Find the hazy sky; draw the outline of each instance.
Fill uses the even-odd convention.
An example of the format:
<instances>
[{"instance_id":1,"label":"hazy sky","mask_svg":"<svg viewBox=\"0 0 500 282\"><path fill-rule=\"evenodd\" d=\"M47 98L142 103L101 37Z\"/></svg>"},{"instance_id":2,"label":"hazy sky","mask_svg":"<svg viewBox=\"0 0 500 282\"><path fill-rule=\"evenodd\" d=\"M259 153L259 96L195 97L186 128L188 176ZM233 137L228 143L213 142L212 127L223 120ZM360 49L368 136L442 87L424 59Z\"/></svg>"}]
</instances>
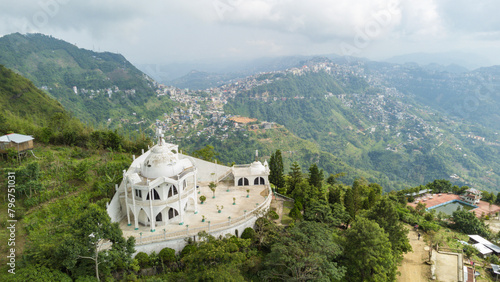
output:
<instances>
[{"instance_id":1,"label":"hazy sky","mask_svg":"<svg viewBox=\"0 0 500 282\"><path fill-rule=\"evenodd\" d=\"M479 54L489 59L492 64L500 64L498 53L500 49L500 0L467 1L463 0L272 0L90 0L83 1L71 0L18 0L14 1L0 0L0 36L15 32L39 32L52 35L83 48L122 53L134 64L165 63L189 60L251 58L300 54L305 55L334 53L380 59L413 52L441 52L456 51Z\"/></svg>"}]
</instances>

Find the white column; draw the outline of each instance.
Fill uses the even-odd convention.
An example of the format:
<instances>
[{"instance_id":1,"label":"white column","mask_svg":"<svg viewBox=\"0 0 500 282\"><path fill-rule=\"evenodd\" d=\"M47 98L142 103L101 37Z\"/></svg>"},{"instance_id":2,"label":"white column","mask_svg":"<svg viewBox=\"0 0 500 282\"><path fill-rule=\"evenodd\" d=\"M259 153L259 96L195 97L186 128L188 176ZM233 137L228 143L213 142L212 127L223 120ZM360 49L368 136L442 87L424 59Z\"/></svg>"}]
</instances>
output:
<instances>
[{"instance_id":1,"label":"white column","mask_svg":"<svg viewBox=\"0 0 500 282\"><path fill-rule=\"evenodd\" d=\"M137 230L139 229L138 224L138 219L139 213L136 208L135 197L135 191L134 186L135 185L131 184L131 189L133 205L134 222L134 226L135 230Z\"/></svg>"},{"instance_id":2,"label":"white column","mask_svg":"<svg viewBox=\"0 0 500 282\"><path fill-rule=\"evenodd\" d=\"M183 214L181 198L181 190L180 188L182 184L182 180L177 182L177 186L179 190L177 191L179 192L178 195L179 213L180 221L179 225L183 225Z\"/></svg>"},{"instance_id":3,"label":"white column","mask_svg":"<svg viewBox=\"0 0 500 282\"><path fill-rule=\"evenodd\" d=\"M127 186L128 182L128 178L125 176L125 172L124 175L124 179L123 184L124 182L125 198L126 207L127 221L127 225L130 226L131 226L130 219L130 214L128 202L128 195L127 190L128 190Z\"/></svg>"},{"instance_id":4,"label":"white column","mask_svg":"<svg viewBox=\"0 0 500 282\"><path fill-rule=\"evenodd\" d=\"M156 220L154 213L153 215L153 210L152 203L154 195L153 194L155 193L151 193L154 191L151 188L151 186L148 186L149 201L150 207L150 216L151 228L151 232L154 232L155 230L155 218Z\"/></svg>"},{"instance_id":5,"label":"white column","mask_svg":"<svg viewBox=\"0 0 500 282\"><path fill-rule=\"evenodd\" d=\"M196 214L198 213L197 206L197 194L196 190L197 184L197 172L195 169L193 177L194 181L194 187L193 191L194 201L194 213Z\"/></svg>"}]
</instances>

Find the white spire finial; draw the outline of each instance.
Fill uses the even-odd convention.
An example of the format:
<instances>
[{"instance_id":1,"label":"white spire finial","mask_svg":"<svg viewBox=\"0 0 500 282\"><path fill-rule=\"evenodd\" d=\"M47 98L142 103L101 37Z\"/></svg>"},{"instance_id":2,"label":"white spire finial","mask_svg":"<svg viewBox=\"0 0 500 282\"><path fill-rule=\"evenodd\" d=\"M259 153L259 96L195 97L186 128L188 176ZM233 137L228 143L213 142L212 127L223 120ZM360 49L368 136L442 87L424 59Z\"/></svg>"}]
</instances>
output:
<instances>
[{"instance_id":1,"label":"white spire finial","mask_svg":"<svg viewBox=\"0 0 500 282\"><path fill-rule=\"evenodd\" d=\"M161 141L163 141L162 138L164 136L162 132L162 128L160 127L158 127L156 131L157 132L157 136L159 141L158 144L161 146L163 142Z\"/></svg>"}]
</instances>

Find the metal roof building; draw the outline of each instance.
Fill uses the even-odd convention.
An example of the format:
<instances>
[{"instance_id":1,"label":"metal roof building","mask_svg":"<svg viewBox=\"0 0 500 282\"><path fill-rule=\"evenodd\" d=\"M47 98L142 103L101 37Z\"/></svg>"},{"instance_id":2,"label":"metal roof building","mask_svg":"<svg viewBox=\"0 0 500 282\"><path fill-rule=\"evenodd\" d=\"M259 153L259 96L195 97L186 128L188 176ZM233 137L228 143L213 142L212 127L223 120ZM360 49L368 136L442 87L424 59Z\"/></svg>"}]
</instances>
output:
<instances>
[{"instance_id":1,"label":"metal roof building","mask_svg":"<svg viewBox=\"0 0 500 282\"><path fill-rule=\"evenodd\" d=\"M500 247L494 244L489 241L478 235L468 235L470 239L478 244L475 244L476 247L477 245L479 244L493 251L494 253L499 254L500 254ZM481 246L480 248L484 250ZM475 248L478 248L479 251L479 248L477 247Z\"/></svg>"},{"instance_id":2,"label":"metal roof building","mask_svg":"<svg viewBox=\"0 0 500 282\"><path fill-rule=\"evenodd\" d=\"M2 136L0 136L0 153L7 153L6 149L12 148L16 149L18 153L19 152L20 152L33 149L33 142L34 138L32 136L19 134L15 133L11 133L13 134L9 134Z\"/></svg>"}]
</instances>

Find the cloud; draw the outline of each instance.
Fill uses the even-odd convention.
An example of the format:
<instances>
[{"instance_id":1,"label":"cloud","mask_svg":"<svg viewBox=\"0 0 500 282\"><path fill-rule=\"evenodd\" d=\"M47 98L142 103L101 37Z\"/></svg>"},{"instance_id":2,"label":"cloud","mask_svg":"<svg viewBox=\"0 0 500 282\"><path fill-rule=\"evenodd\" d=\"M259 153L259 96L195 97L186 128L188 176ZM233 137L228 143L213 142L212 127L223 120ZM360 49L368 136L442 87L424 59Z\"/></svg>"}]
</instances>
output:
<instances>
[{"instance_id":1,"label":"cloud","mask_svg":"<svg viewBox=\"0 0 500 282\"><path fill-rule=\"evenodd\" d=\"M334 39L350 37L360 29L364 29L369 22L374 20L374 16L384 13L389 15L389 19L382 28L390 29L398 24L400 20L399 15L398 2L383 0L341 0L337 1L323 0L311 0L307 1L297 0L243 0L235 2L231 5L225 6L219 12L221 23L227 25L239 25L249 27L254 27L288 33L300 34L314 41L328 41Z\"/></svg>"},{"instance_id":2,"label":"cloud","mask_svg":"<svg viewBox=\"0 0 500 282\"><path fill-rule=\"evenodd\" d=\"M342 44L355 45L356 39L363 37L365 41L358 55L370 54L380 57L389 54L400 54L408 51L421 52L461 48L473 49L485 42L489 49L499 46L500 20L496 13L500 8L500 3L495 0L482 0L473 2L464 0L307 0L163 0L138 1L134 0L89 0L85 1L69 0L18 0L11 2L0 10L0 35L15 32L39 32L52 35L86 48L97 46L104 50L122 53L133 61L146 62L211 59L232 57L239 58L301 54L328 53L337 51Z\"/></svg>"}]
</instances>

